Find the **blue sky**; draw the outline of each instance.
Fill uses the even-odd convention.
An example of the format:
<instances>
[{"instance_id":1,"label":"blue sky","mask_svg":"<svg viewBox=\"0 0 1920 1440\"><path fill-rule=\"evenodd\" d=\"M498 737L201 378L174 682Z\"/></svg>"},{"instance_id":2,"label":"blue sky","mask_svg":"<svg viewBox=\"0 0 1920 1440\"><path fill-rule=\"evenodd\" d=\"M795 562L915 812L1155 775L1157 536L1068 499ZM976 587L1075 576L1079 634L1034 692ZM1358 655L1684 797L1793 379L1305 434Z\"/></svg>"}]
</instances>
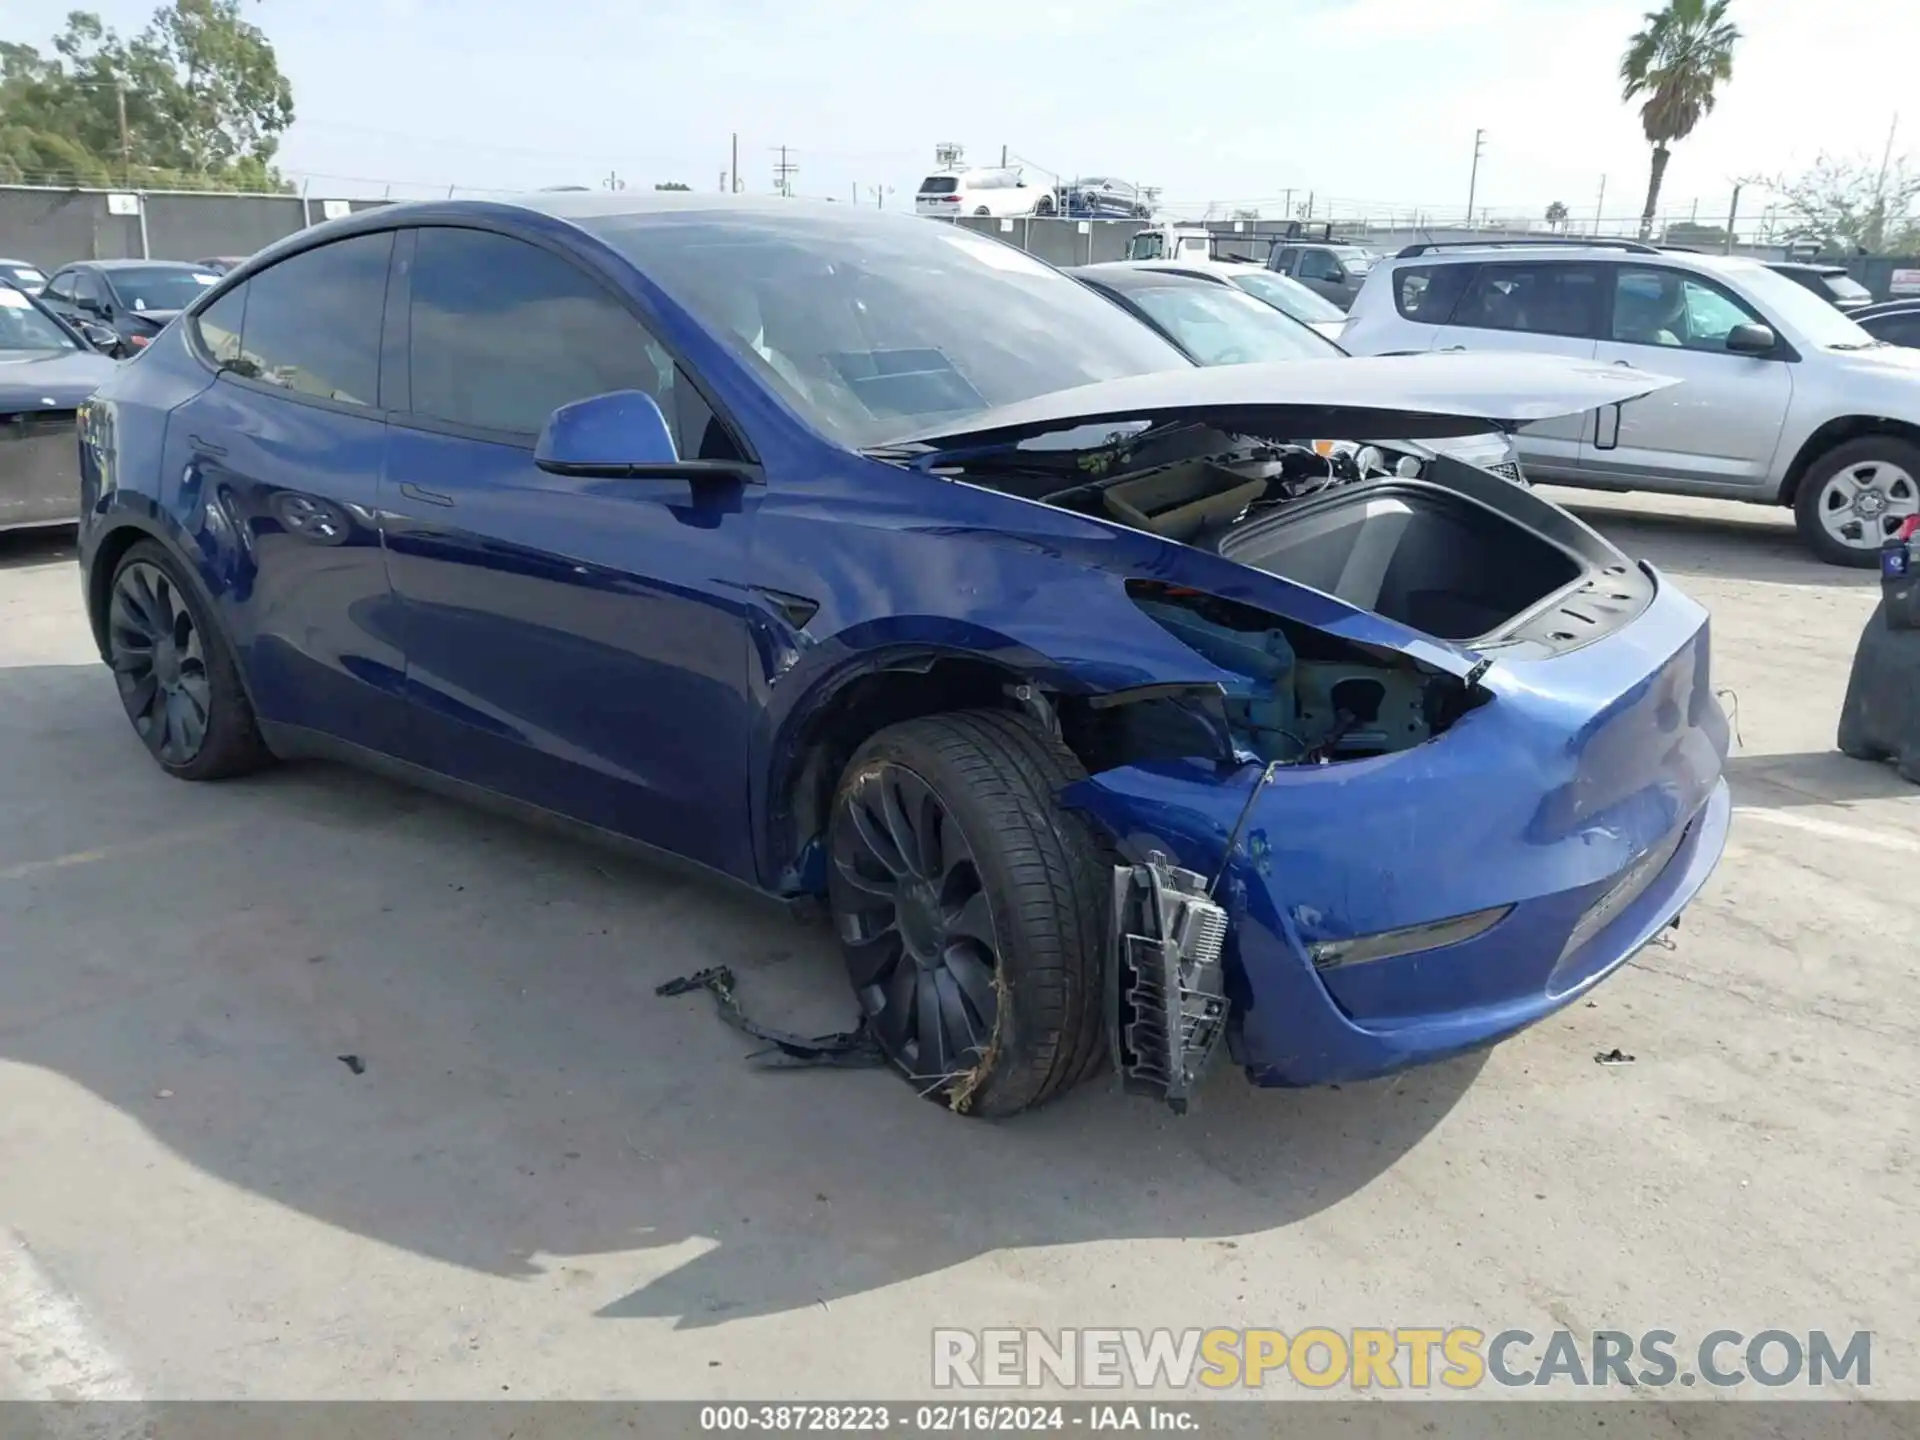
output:
<instances>
[{"instance_id":1,"label":"blue sky","mask_svg":"<svg viewBox=\"0 0 1920 1440\"><path fill-rule=\"evenodd\" d=\"M1617 102L1616 57L1650 0L978 0L958 5L919 0L649 0L547 0L538 6L479 0L264 0L252 7L294 84L299 119L283 145L281 165L318 195L596 184L613 172L638 188L669 179L715 189L736 130L746 188L770 189L776 144L794 147L799 193L874 201L868 186L889 184L900 207L942 140L963 142L970 160L996 161L1003 144L1037 171L1115 173L1158 186L1181 211L1238 202L1276 213L1287 190L1342 212L1463 208L1474 129L1488 131L1476 207L1529 216L1559 198L1580 218L1592 215L1604 174L1608 216L1637 213L1647 161L1635 114ZM1806 165L1822 150L1880 156L1895 109L1909 96L1905 149L1920 155L1920 94L1911 87L1911 56L1920 50L1920 6L1890 0L1734 0L1734 17L1746 32L1733 85L1701 131L1677 150L1666 193L1672 206L1722 219L1734 178ZM44 43L76 0L9 0L4 38ZM95 7L120 29L138 29L153 0L101 0Z\"/></svg>"}]
</instances>

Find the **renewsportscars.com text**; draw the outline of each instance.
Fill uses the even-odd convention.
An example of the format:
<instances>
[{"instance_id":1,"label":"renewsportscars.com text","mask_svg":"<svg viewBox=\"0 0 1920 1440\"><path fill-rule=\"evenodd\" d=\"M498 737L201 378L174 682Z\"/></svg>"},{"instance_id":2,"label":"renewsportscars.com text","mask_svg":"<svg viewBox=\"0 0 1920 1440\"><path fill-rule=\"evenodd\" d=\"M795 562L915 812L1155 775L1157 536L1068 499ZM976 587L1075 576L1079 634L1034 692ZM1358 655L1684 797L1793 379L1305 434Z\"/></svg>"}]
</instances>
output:
<instances>
[{"instance_id":1,"label":"renewsportscars.com text","mask_svg":"<svg viewBox=\"0 0 1920 1440\"><path fill-rule=\"evenodd\" d=\"M1821 1387L1837 1384L1870 1386L1872 1333L1715 1330L1688 1342L1671 1331L1596 1331L1586 1340L1564 1329L1539 1334L1514 1328L1490 1333L1469 1327L1307 1328L1290 1333L1272 1329L938 1329L933 1332L932 1385L942 1389L1065 1387L1173 1390L1298 1386L1318 1390L1472 1390L1488 1385L1550 1389L1705 1387Z\"/></svg>"}]
</instances>

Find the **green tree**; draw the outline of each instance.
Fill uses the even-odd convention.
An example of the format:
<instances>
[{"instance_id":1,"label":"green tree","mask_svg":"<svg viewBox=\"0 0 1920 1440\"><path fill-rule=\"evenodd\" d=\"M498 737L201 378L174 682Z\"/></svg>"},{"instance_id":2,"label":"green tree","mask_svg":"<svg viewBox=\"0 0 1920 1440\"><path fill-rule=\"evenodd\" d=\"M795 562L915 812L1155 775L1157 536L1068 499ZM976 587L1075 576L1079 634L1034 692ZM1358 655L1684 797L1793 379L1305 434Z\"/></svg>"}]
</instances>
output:
<instances>
[{"instance_id":1,"label":"green tree","mask_svg":"<svg viewBox=\"0 0 1920 1440\"><path fill-rule=\"evenodd\" d=\"M1835 157L1822 153L1808 171L1796 176L1780 176L1755 182L1772 191L1789 226L1786 239L1816 242L1824 249L1847 253L1855 252L1909 254L1920 237L1920 217L1914 210L1920 199L1920 172L1903 156L1883 164L1866 157Z\"/></svg>"},{"instance_id":2,"label":"green tree","mask_svg":"<svg viewBox=\"0 0 1920 1440\"><path fill-rule=\"evenodd\" d=\"M74 11L46 54L24 44L0 44L0 175L60 183L287 189L271 165L281 136L294 118L291 91L265 33L242 16L242 0L173 0L158 8L141 34L127 40L90 12Z\"/></svg>"},{"instance_id":3,"label":"green tree","mask_svg":"<svg viewBox=\"0 0 1920 1440\"><path fill-rule=\"evenodd\" d=\"M1619 65L1623 103L1642 98L1640 111L1644 134L1652 147L1649 183L1639 233L1645 239L1651 232L1672 145L1690 135L1715 103L1715 88L1731 79L1733 51L1741 32L1726 19L1729 0L1670 0L1662 10L1646 12L1642 29L1632 37Z\"/></svg>"},{"instance_id":4,"label":"green tree","mask_svg":"<svg viewBox=\"0 0 1920 1440\"><path fill-rule=\"evenodd\" d=\"M1569 216L1568 207L1562 202L1557 200L1550 203L1546 209L1544 217L1548 224L1557 230L1565 226Z\"/></svg>"}]
</instances>

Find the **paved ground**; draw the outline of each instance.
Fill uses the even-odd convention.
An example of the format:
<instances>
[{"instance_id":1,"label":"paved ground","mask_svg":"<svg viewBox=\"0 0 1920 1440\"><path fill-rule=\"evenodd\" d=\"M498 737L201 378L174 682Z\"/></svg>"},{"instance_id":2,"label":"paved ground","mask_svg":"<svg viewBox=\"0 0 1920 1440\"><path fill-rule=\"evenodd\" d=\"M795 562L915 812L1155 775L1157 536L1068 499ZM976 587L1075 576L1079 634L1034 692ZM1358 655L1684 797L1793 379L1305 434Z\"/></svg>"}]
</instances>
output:
<instances>
[{"instance_id":1,"label":"paved ground","mask_svg":"<svg viewBox=\"0 0 1920 1440\"><path fill-rule=\"evenodd\" d=\"M0 1394L140 1394L155 1397L912 1395L926 1389L930 1325L1447 1325L1548 1330L1875 1329L1874 1391L1917 1398L1914 878L1920 807L1903 781L1831 751L1843 683L1874 580L1809 563L1780 516L1681 504L1577 499L1599 523L1713 607L1717 673L1738 715L1735 839L1672 951L1654 950L1585 1003L1487 1055L1366 1087L1255 1093L1224 1071L1184 1122L1095 1086L1038 1115L999 1125L954 1119L884 1073L757 1073L701 997L656 1000L655 982L721 960L737 968L753 1007L828 1024L846 1017L832 954L820 935L736 899L355 774L316 765L204 788L166 780L137 746L84 634L67 544L0 540ZM1637 1064L1594 1064L1617 1045Z\"/></svg>"}]
</instances>

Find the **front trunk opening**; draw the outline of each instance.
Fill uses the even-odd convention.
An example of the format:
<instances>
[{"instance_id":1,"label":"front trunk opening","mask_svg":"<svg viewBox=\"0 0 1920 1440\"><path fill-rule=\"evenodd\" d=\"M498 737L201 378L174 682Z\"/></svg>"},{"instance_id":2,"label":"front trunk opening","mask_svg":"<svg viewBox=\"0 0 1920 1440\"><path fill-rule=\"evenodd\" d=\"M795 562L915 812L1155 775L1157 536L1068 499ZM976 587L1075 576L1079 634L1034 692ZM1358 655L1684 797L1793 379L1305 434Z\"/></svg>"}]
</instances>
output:
<instances>
[{"instance_id":1,"label":"front trunk opening","mask_svg":"<svg viewBox=\"0 0 1920 1440\"><path fill-rule=\"evenodd\" d=\"M1443 640L1470 641L1492 634L1581 578L1584 567L1568 552L1493 511L1432 486L1383 482L1231 528L1222 535L1217 549L1227 558L1308 586Z\"/></svg>"}]
</instances>

